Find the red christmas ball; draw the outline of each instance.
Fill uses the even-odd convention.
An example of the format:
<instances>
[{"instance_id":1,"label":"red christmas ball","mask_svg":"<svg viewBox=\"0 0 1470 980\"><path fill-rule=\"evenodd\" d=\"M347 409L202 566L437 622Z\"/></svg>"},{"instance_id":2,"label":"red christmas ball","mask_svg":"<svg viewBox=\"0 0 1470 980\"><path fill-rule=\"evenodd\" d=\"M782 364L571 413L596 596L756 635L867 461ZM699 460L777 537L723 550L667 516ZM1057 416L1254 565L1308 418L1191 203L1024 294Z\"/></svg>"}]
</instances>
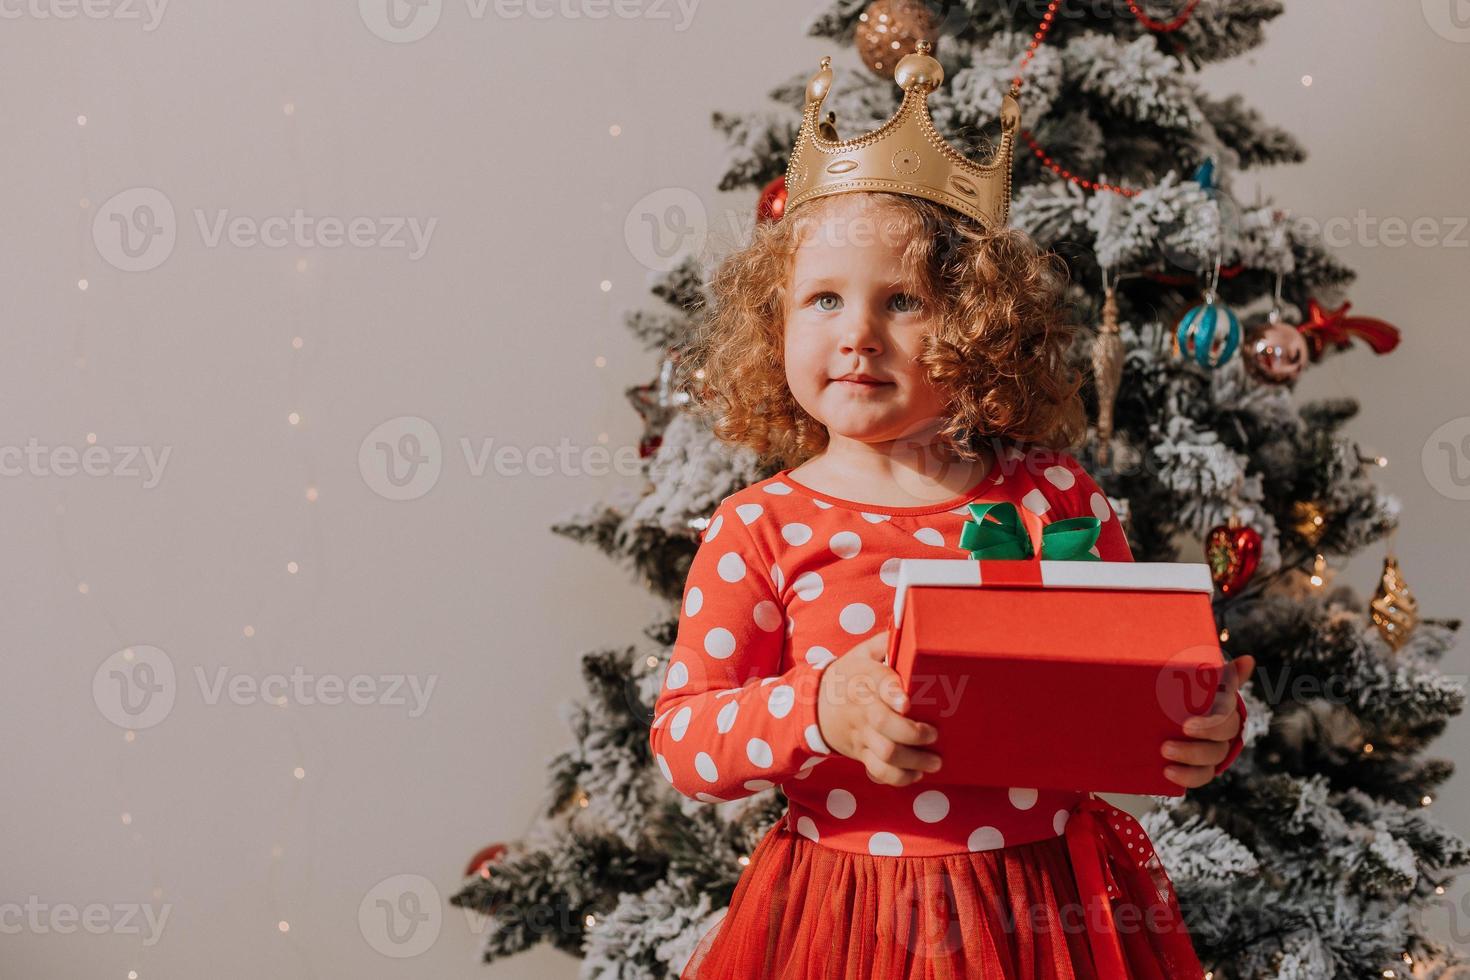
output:
<instances>
[{"instance_id":1,"label":"red christmas ball","mask_svg":"<svg viewBox=\"0 0 1470 980\"><path fill-rule=\"evenodd\" d=\"M757 209L757 220L763 222L780 220L784 214L787 198L787 191L783 175L777 177L768 183L761 191Z\"/></svg>"}]
</instances>

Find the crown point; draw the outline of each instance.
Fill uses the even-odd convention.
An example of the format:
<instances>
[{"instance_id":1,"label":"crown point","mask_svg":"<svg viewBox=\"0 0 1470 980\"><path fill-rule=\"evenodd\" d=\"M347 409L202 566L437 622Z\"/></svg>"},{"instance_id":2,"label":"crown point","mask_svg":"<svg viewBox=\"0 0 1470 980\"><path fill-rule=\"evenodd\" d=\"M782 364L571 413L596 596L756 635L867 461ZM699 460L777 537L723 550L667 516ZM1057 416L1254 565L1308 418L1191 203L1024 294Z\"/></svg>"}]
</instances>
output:
<instances>
[{"instance_id":1,"label":"crown point","mask_svg":"<svg viewBox=\"0 0 1470 980\"><path fill-rule=\"evenodd\" d=\"M831 56L823 56L820 60L820 69L830 69L831 65Z\"/></svg>"},{"instance_id":2,"label":"crown point","mask_svg":"<svg viewBox=\"0 0 1470 980\"><path fill-rule=\"evenodd\" d=\"M918 53L928 55L932 53L933 47L932 42L927 39L919 39L916 43L916 49Z\"/></svg>"},{"instance_id":3,"label":"crown point","mask_svg":"<svg viewBox=\"0 0 1470 980\"><path fill-rule=\"evenodd\" d=\"M944 79L944 71L942 65L930 55L923 53L914 53L905 56L897 65L894 72L894 78L899 87L906 91L913 85L922 85L928 92L937 89Z\"/></svg>"}]
</instances>

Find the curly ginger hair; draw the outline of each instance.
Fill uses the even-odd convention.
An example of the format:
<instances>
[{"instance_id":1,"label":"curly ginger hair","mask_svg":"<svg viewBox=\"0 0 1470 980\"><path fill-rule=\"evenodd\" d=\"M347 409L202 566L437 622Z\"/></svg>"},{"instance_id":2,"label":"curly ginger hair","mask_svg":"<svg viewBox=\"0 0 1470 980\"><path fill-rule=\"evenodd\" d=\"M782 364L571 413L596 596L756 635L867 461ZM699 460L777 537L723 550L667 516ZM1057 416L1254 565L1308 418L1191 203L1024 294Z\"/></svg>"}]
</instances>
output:
<instances>
[{"instance_id":1,"label":"curly ginger hair","mask_svg":"<svg viewBox=\"0 0 1470 980\"><path fill-rule=\"evenodd\" d=\"M1007 226L990 230L946 206L911 196L879 192L857 192L816 199L778 221L757 223L749 242L721 260L708 284L711 303L702 329L681 361L682 372L691 375L692 410L707 416L718 439L756 451L762 463L791 468L824 450L829 440L825 426L802 408L787 386L783 355L786 307L795 252L804 240L803 232L835 205L859 206L869 215L893 220L884 231L898 231L904 274L926 306L937 303L936 324L917 359L926 366L928 379L947 395L948 417L937 434L956 459L978 460L984 439L1002 439L1062 450L1075 445L1087 429L1080 373L1067 364L1066 354L1077 333L1065 298L1068 270L1059 255L1042 250L1026 232Z\"/></svg>"}]
</instances>

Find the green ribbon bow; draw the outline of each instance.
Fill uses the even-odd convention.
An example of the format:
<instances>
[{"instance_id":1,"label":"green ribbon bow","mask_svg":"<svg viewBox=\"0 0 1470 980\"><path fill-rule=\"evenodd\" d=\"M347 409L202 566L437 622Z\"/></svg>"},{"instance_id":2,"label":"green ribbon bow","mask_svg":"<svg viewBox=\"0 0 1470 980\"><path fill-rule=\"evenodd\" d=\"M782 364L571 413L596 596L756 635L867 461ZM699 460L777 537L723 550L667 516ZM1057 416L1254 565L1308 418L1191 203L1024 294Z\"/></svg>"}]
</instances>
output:
<instances>
[{"instance_id":1,"label":"green ribbon bow","mask_svg":"<svg viewBox=\"0 0 1470 980\"><path fill-rule=\"evenodd\" d=\"M972 559L987 560L1029 559L1034 555L1031 539L1014 504L1010 502L968 503L971 516L962 527L960 546L969 552ZM1042 560L1101 560L1089 550L1096 544L1100 534L1101 521L1095 517L1076 517L1057 521L1042 527L1041 556Z\"/></svg>"}]
</instances>

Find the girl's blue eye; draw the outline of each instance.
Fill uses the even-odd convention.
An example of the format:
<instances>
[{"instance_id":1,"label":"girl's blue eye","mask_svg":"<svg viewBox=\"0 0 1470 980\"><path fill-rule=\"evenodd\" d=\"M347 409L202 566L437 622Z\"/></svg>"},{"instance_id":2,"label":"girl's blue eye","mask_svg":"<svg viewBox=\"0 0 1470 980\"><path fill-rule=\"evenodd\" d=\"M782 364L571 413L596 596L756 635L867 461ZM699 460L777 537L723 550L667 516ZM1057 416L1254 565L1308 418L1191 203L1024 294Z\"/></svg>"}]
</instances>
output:
<instances>
[{"instance_id":1,"label":"girl's blue eye","mask_svg":"<svg viewBox=\"0 0 1470 980\"><path fill-rule=\"evenodd\" d=\"M891 301L904 301L898 304L901 308L897 312L916 312L920 307L920 301L915 297L909 294L900 293L894 295Z\"/></svg>"},{"instance_id":2,"label":"girl's blue eye","mask_svg":"<svg viewBox=\"0 0 1470 980\"><path fill-rule=\"evenodd\" d=\"M825 311L832 311L836 307L823 306L822 301L826 299L841 300L835 293L826 292L818 295L813 301L816 305L818 309Z\"/></svg>"}]
</instances>

